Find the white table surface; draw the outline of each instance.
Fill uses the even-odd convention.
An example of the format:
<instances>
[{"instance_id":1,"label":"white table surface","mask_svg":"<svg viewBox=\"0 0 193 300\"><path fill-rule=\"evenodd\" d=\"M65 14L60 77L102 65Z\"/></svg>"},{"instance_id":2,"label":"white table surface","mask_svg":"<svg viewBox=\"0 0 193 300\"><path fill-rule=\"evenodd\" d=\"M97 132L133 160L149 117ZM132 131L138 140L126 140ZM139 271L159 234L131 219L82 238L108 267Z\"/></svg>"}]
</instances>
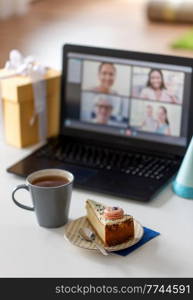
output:
<instances>
[{"instance_id":1,"label":"white table surface","mask_svg":"<svg viewBox=\"0 0 193 300\"><path fill-rule=\"evenodd\" d=\"M39 227L36 222L36 218L33 212L21 209L14 204L11 199L11 192L14 187L19 184L24 183L24 179L7 173L6 168L32 151L32 149L21 150L8 146L1 140L0 143L0 277L186 277L193 276L193 261L192 257L193 249L193 201L182 199L173 194L170 185L163 190L156 198L149 203L142 203L131 200L125 200L97 194L74 190L72 197L70 213L70 219L74 219L85 214L84 205L85 199L90 198L97 201L101 201L109 205L119 205L127 212L131 214L145 226L152 228L161 233L161 235L152 240L125 257L116 255L112 255L105 257L95 251L81 249L72 245L63 238L63 227L56 229L47 229ZM16 196L26 203L30 203L30 198L27 191L19 191Z\"/></svg>"}]
</instances>

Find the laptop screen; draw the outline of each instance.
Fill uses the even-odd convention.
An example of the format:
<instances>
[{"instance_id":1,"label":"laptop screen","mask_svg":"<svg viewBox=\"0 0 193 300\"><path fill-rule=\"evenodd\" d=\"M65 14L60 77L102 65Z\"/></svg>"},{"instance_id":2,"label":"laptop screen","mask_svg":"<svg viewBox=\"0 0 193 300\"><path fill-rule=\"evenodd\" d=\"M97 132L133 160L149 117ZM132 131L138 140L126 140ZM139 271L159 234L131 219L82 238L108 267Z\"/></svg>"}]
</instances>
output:
<instances>
[{"instance_id":1,"label":"laptop screen","mask_svg":"<svg viewBox=\"0 0 193 300\"><path fill-rule=\"evenodd\" d=\"M76 129L125 137L127 139L132 138L158 142L174 145L185 146L187 142L187 130L192 68L185 66L127 59L100 56L88 54L74 53L69 52L67 55L67 73L65 94L65 113L64 126L71 128Z\"/></svg>"}]
</instances>

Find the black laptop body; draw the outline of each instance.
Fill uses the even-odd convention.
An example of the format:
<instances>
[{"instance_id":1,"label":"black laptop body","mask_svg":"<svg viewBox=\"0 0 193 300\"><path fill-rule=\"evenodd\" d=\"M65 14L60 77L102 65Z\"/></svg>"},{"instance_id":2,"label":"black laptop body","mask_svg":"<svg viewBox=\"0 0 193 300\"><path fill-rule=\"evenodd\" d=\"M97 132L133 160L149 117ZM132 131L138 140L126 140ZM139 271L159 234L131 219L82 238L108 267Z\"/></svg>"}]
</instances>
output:
<instances>
[{"instance_id":1,"label":"black laptop body","mask_svg":"<svg viewBox=\"0 0 193 300\"><path fill-rule=\"evenodd\" d=\"M7 171L24 177L37 170L48 168L59 168L71 171L75 175L74 187L124 198L144 201L148 201L174 177L179 167L191 137L193 128L192 81L193 59L187 58L136 52L71 45L63 46L63 63L61 83L61 101L60 132L58 136L49 139L45 145L27 157L7 169Z\"/></svg>"}]
</instances>

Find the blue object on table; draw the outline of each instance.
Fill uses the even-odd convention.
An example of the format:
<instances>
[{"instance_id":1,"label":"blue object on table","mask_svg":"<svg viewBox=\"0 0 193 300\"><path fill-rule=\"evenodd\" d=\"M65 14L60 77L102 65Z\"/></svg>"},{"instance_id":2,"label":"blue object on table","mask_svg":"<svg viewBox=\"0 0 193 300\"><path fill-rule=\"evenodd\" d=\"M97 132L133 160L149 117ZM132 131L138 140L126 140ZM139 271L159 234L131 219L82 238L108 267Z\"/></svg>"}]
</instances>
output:
<instances>
[{"instance_id":1,"label":"blue object on table","mask_svg":"<svg viewBox=\"0 0 193 300\"><path fill-rule=\"evenodd\" d=\"M184 198L193 199L193 175L192 177L193 171L193 138L192 138L189 145L181 165L175 180L173 183L173 189L175 193L179 196Z\"/></svg>"},{"instance_id":2,"label":"blue object on table","mask_svg":"<svg viewBox=\"0 0 193 300\"><path fill-rule=\"evenodd\" d=\"M122 256L125 256L129 254L149 241L159 235L160 235L160 233L150 229L146 227L142 227L144 228L144 234L141 240L136 244L126 249L121 250L113 252L115 253Z\"/></svg>"}]
</instances>

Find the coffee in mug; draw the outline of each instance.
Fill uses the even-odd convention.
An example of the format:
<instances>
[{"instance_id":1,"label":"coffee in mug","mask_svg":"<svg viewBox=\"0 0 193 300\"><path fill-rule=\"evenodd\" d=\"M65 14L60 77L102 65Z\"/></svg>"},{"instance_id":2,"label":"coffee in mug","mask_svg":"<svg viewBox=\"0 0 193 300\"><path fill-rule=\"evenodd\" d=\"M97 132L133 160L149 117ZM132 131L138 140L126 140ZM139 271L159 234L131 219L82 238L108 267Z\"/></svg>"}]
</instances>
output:
<instances>
[{"instance_id":1,"label":"coffee in mug","mask_svg":"<svg viewBox=\"0 0 193 300\"><path fill-rule=\"evenodd\" d=\"M69 183L69 182L68 178L60 176L46 176L38 178L33 181L32 182L33 185L35 185L43 187L55 187L63 185Z\"/></svg>"},{"instance_id":2,"label":"coffee in mug","mask_svg":"<svg viewBox=\"0 0 193 300\"><path fill-rule=\"evenodd\" d=\"M12 194L12 198L15 204L21 208L28 210L35 211L35 212L39 225L45 227L49 228L53 228L61 226L67 223L72 191L72 186L74 178L73 174L67 171L58 169L45 169L33 173L29 175L26 179L26 183L18 186L13 190ZM31 197L33 206L29 206L21 204L15 197L15 192L20 189L24 189L30 192Z\"/></svg>"}]
</instances>

